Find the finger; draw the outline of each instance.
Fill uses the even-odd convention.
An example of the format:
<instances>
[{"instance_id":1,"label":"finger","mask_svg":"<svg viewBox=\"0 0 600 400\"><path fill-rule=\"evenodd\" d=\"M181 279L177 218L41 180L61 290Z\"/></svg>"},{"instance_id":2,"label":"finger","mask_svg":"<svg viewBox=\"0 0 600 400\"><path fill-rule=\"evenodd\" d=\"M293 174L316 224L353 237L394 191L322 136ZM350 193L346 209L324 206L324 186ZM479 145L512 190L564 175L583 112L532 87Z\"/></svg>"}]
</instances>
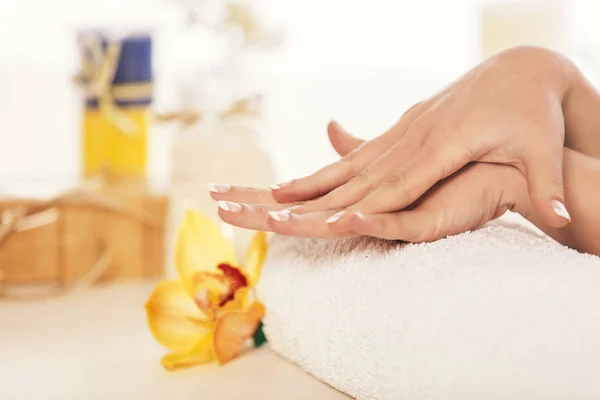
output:
<instances>
[{"instance_id":1,"label":"finger","mask_svg":"<svg viewBox=\"0 0 600 400\"><path fill-rule=\"evenodd\" d=\"M439 181L453 174L472 160L472 153L459 144L438 144L424 146L409 162L364 198L347 209L351 211L366 214L383 213L401 210L414 202Z\"/></svg>"},{"instance_id":2,"label":"finger","mask_svg":"<svg viewBox=\"0 0 600 400\"><path fill-rule=\"evenodd\" d=\"M358 234L392 240L398 240L418 243L432 241L439 239L446 236L438 227L438 217L430 212L418 210L405 211L394 213L373 215L357 213L352 214L347 218L344 229L350 229Z\"/></svg>"},{"instance_id":3,"label":"finger","mask_svg":"<svg viewBox=\"0 0 600 400\"><path fill-rule=\"evenodd\" d=\"M270 229L268 224L269 212L276 211L281 211L290 207L290 204L248 204L226 201L218 201L218 215L223 221L229 224L246 229L260 231L269 231Z\"/></svg>"},{"instance_id":4,"label":"finger","mask_svg":"<svg viewBox=\"0 0 600 400\"><path fill-rule=\"evenodd\" d=\"M273 197L280 202L287 202L307 200L316 198L325 194L348 181L393 143L395 139L392 132L390 131L364 144L338 161L328 165L309 176L288 182L271 186L273 193Z\"/></svg>"},{"instance_id":5,"label":"finger","mask_svg":"<svg viewBox=\"0 0 600 400\"><path fill-rule=\"evenodd\" d=\"M285 235L294 236L319 238L350 237L354 234L329 229L329 225L324 222L336 212L332 212L308 214L301 216L293 215L288 211L283 211L290 205L282 204L258 205L253 205L228 202L219 202L219 216L225 222L232 225L247 229L263 231L269 231Z\"/></svg>"},{"instance_id":6,"label":"finger","mask_svg":"<svg viewBox=\"0 0 600 400\"><path fill-rule=\"evenodd\" d=\"M270 219L268 223L271 231L284 235L291 236L318 238L349 238L358 235L351 231L343 230L338 227L332 230L332 225L325 222L334 215L337 211L329 211L327 212L322 212L299 215L290 213L270 213Z\"/></svg>"},{"instance_id":7,"label":"finger","mask_svg":"<svg viewBox=\"0 0 600 400\"><path fill-rule=\"evenodd\" d=\"M318 199L308 202L297 208L294 212L299 214L336 209L342 209L350 206L360 201L379 186L384 181L391 176L410 160L421 145L422 136L416 135L411 135L409 131L402 139L353 178L324 196Z\"/></svg>"},{"instance_id":8,"label":"finger","mask_svg":"<svg viewBox=\"0 0 600 400\"><path fill-rule=\"evenodd\" d=\"M335 121L331 121L328 125L327 130L329 139L333 147L340 156L345 156L363 144L365 141L357 138L353 136L344 129L340 124Z\"/></svg>"},{"instance_id":9,"label":"finger","mask_svg":"<svg viewBox=\"0 0 600 400\"><path fill-rule=\"evenodd\" d=\"M365 143L346 155L339 161L322 168L312 175L292 181L271 186L274 198L279 202L299 201L312 199L325 194L348 181L364 168L373 160L378 157L388 149L398 140L403 137L407 129L415 118L420 115L421 107L413 106L400 120L395 126L383 134L372 140Z\"/></svg>"},{"instance_id":10,"label":"finger","mask_svg":"<svg viewBox=\"0 0 600 400\"><path fill-rule=\"evenodd\" d=\"M571 219L564 202L564 196L562 166L563 150L562 145L553 148L547 151L543 151L546 147L542 146L536 147L535 152L529 155L529 158L524 161L530 198L533 206L548 225L558 228L563 227L570 223Z\"/></svg>"},{"instance_id":11,"label":"finger","mask_svg":"<svg viewBox=\"0 0 600 400\"><path fill-rule=\"evenodd\" d=\"M237 186L233 186L225 184L210 184L209 189L211 198L217 201L228 201L241 203L258 204L271 204L276 202L272 195L272 190L260 189L249 187Z\"/></svg>"},{"instance_id":12,"label":"finger","mask_svg":"<svg viewBox=\"0 0 600 400\"><path fill-rule=\"evenodd\" d=\"M208 184L211 197L217 201L223 200L227 201L252 204L267 204L276 203L271 190L259 189L250 187L236 186L225 184ZM361 145L364 141L353 136L346 131L336 122L332 121L328 126L328 135L333 146L340 155L345 155Z\"/></svg>"}]
</instances>

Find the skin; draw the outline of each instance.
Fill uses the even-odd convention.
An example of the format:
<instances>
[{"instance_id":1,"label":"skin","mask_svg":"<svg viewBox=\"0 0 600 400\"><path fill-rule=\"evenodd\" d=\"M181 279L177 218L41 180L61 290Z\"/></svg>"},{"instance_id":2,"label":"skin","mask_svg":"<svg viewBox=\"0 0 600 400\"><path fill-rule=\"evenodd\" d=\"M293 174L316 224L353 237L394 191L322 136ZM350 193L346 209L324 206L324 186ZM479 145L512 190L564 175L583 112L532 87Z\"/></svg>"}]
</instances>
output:
<instances>
[{"instance_id":1,"label":"skin","mask_svg":"<svg viewBox=\"0 0 600 400\"><path fill-rule=\"evenodd\" d=\"M573 79L572 86L563 102L563 110L567 135L566 136L565 146L582 153L596 158L600 158L600 111L600 93L578 70Z\"/></svg>"},{"instance_id":2,"label":"skin","mask_svg":"<svg viewBox=\"0 0 600 400\"><path fill-rule=\"evenodd\" d=\"M232 187L223 192L212 191L212 199L242 204L237 207L221 207L220 216L226 222L249 229L266 230L288 235L318 237L347 237L365 235L416 242L429 241L474 228L501 215L509 209L520 213L556 240L580 251L600 254L600 208L597 204L600 198L600 159L600 134L600 95L570 63L559 55L535 48L518 48L509 52L510 60L493 61L475 78L468 78L479 66L441 93L445 93L433 108L423 112L421 102L409 109L394 128L368 143L347 134L336 122L328 126L329 138L342 159L312 176L296 181L310 191L310 196L288 196L290 186L274 190ZM449 117L461 120L460 130L434 130L426 138L434 137L440 143L457 143L453 135L439 136L439 132L460 132L463 141L473 140L469 155L483 142L496 143L475 163L468 156L457 163L432 173L445 158L445 151L428 152L428 142L406 141L413 124L433 112L437 126L445 126ZM412 160L420 154L427 159L415 174L401 166L402 178L386 179L378 185L367 185L371 190L357 202L352 196L358 192L350 189L370 175L376 166L397 165L407 153ZM366 175L362 172L339 186L332 185L337 175L327 175L360 160L366 160L375 149L384 144L392 149L368 166ZM536 62L542 63L535 78L523 72L535 85L510 89L514 78L512 69L516 64L523 70L535 67ZM543 193L557 193L547 188L560 188L560 196L552 195L552 199L560 198L570 211L571 221L556 215ZM488 69L500 69L484 92L495 94L489 98L481 90L481 78ZM531 155L546 169L526 166ZM309 182L320 176L334 189ZM501 134L502 130L486 131L488 126L500 126L513 135ZM540 104L544 92L551 101ZM504 139L508 140L512 148L505 150ZM557 136L560 140L559 151L555 149ZM335 199L344 194L345 203ZM416 185L420 188L415 191L406 189ZM459 148L451 145L448 154ZM331 200L339 202L329 207ZM477 137L471 132L481 132Z\"/></svg>"},{"instance_id":3,"label":"skin","mask_svg":"<svg viewBox=\"0 0 600 400\"><path fill-rule=\"evenodd\" d=\"M521 214L557 241L582 252L600 255L600 209L597 205L600 193L600 160L566 148L564 154L565 198L572 211L572 223L565 228L556 228L547 224L531 203L525 178L516 167L486 163L472 163L465 167L461 171L438 183L408 209L394 213L367 215L348 213L334 223L325 222L335 213L330 211L301 214L288 213L289 219L282 221L275 220L270 213L299 205L295 203L280 204L274 199L270 190L250 188L233 188L227 193L210 193L215 200L226 199L242 206L236 211L227 211L220 207L219 215L224 222L247 229L270 231L292 236L328 238L342 238L364 235L414 242L427 242L475 228L511 210Z\"/></svg>"},{"instance_id":4,"label":"skin","mask_svg":"<svg viewBox=\"0 0 600 400\"><path fill-rule=\"evenodd\" d=\"M562 155L565 138L565 123L561 105L569 95L578 71L569 60L557 53L534 47L518 47L499 54L480 64L433 97L415 105L405 113L395 126L375 139L367 142L338 161L323 168L310 176L273 186L275 199L280 202L310 201L294 212L298 214L320 211L344 209L365 214L392 212L400 210L410 205L440 180L450 176L470 162L477 161L515 166L527 179L531 201L548 225L562 227L569 223L569 217L564 208L562 168Z\"/></svg>"}]
</instances>

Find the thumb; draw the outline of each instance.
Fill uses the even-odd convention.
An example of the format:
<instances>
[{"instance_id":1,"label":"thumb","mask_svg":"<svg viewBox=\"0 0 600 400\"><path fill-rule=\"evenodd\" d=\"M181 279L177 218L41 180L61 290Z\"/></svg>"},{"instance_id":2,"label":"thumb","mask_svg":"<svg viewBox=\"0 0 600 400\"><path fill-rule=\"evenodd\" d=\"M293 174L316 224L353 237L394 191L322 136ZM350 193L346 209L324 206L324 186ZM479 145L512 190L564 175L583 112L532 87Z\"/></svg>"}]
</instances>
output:
<instances>
[{"instance_id":1,"label":"thumb","mask_svg":"<svg viewBox=\"0 0 600 400\"><path fill-rule=\"evenodd\" d=\"M331 121L328 125L327 130L330 142L338 154L343 157L357 148L364 143L364 141L355 137L350 134L335 121Z\"/></svg>"},{"instance_id":2,"label":"thumb","mask_svg":"<svg viewBox=\"0 0 600 400\"><path fill-rule=\"evenodd\" d=\"M536 211L547 224L553 227L560 228L565 226L571 222L571 218L565 204L564 198L563 177L562 170L563 146L557 146L559 147L546 152L538 151L531 157L525 161L526 174L529 194L532 205Z\"/></svg>"}]
</instances>

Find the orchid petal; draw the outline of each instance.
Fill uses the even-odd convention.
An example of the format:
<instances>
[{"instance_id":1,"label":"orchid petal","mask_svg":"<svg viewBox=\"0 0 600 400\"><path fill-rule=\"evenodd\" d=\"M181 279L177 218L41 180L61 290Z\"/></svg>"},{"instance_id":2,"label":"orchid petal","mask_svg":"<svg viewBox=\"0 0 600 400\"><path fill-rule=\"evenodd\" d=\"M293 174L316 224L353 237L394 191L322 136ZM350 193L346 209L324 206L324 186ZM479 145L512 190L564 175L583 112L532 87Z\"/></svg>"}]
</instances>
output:
<instances>
[{"instance_id":1,"label":"orchid petal","mask_svg":"<svg viewBox=\"0 0 600 400\"><path fill-rule=\"evenodd\" d=\"M207 271L217 271L217 265L222 264L237 265L234 249L230 243L224 236L217 226L207 217L193 210L188 210L186 213L178 231L175 252L175 261L177 270L186 287L192 296L195 294L193 278L198 272Z\"/></svg>"},{"instance_id":2,"label":"orchid petal","mask_svg":"<svg viewBox=\"0 0 600 400\"><path fill-rule=\"evenodd\" d=\"M267 253L267 241L265 232L257 232L254 236L245 254L244 266L244 270L249 281L249 286L255 286L259 279Z\"/></svg>"},{"instance_id":3,"label":"orchid petal","mask_svg":"<svg viewBox=\"0 0 600 400\"><path fill-rule=\"evenodd\" d=\"M219 364L224 364L238 357L242 350L247 340L251 338L256 331L265 312L264 306L259 302L254 302L246 312L227 312L220 316L216 324L213 341L214 350L216 358Z\"/></svg>"},{"instance_id":4,"label":"orchid petal","mask_svg":"<svg viewBox=\"0 0 600 400\"><path fill-rule=\"evenodd\" d=\"M197 306L189 295L180 280L167 280L158 284L152 293L146 305L147 320L150 330L157 341L175 352L187 352L197 344L199 340L214 329L214 324Z\"/></svg>"},{"instance_id":5,"label":"orchid petal","mask_svg":"<svg viewBox=\"0 0 600 400\"><path fill-rule=\"evenodd\" d=\"M176 352L168 354L161 359L161 363L165 369L169 371L201 364L209 363L215 360L215 355L212 347L213 341L213 334L208 334L195 345L190 351L186 352L176 353Z\"/></svg>"}]
</instances>

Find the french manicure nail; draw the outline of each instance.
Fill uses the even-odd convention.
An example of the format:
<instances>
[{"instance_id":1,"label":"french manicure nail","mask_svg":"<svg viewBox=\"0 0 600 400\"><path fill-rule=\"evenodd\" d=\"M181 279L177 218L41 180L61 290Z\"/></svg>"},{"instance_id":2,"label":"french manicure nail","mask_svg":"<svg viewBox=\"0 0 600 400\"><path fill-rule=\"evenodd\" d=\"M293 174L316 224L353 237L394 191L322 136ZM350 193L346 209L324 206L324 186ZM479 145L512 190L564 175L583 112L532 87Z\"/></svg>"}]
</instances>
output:
<instances>
[{"instance_id":1,"label":"french manicure nail","mask_svg":"<svg viewBox=\"0 0 600 400\"><path fill-rule=\"evenodd\" d=\"M270 216L270 217L277 221L282 222L287 222L290 218L290 213L288 212L281 212L271 211L268 213Z\"/></svg>"},{"instance_id":2,"label":"french manicure nail","mask_svg":"<svg viewBox=\"0 0 600 400\"><path fill-rule=\"evenodd\" d=\"M337 222L346 212L347 211L341 211L329 217L326 221L327 224L329 224Z\"/></svg>"},{"instance_id":3,"label":"french manicure nail","mask_svg":"<svg viewBox=\"0 0 600 400\"><path fill-rule=\"evenodd\" d=\"M559 200L553 199L551 202L552 208L553 206L553 211L559 216L569 221L571 221L571 217L566 208L564 204Z\"/></svg>"},{"instance_id":4,"label":"french manicure nail","mask_svg":"<svg viewBox=\"0 0 600 400\"><path fill-rule=\"evenodd\" d=\"M282 183L270 185L270 189L274 190L278 190L280 189L288 186L291 185L292 182L284 182Z\"/></svg>"},{"instance_id":5,"label":"french manicure nail","mask_svg":"<svg viewBox=\"0 0 600 400\"><path fill-rule=\"evenodd\" d=\"M231 188L231 186L227 184L220 184L214 183L208 185L210 192L217 193L224 193L228 192Z\"/></svg>"},{"instance_id":6,"label":"french manicure nail","mask_svg":"<svg viewBox=\"0 0 600 400\"><path fill-rule=\"evenodd\" d=\"M295 205L297 206L293 206L288 208L282 211L285 212L292 213L292 212L301 208L302 207L304 207L301 205Z\"/></svg>"},{"instance_id":7,"label":"french manicure nail","mask_svg":"<svg viewBox=\"0 0 600 400\"><path fill-rule=\"evenodd\" d=\"M233 213L237 213L241 211L242 210L242 206L241 204L227 201L218 201L217 203L219 207L220 208L225 211Z\"/></svg>"}]
</instances>

